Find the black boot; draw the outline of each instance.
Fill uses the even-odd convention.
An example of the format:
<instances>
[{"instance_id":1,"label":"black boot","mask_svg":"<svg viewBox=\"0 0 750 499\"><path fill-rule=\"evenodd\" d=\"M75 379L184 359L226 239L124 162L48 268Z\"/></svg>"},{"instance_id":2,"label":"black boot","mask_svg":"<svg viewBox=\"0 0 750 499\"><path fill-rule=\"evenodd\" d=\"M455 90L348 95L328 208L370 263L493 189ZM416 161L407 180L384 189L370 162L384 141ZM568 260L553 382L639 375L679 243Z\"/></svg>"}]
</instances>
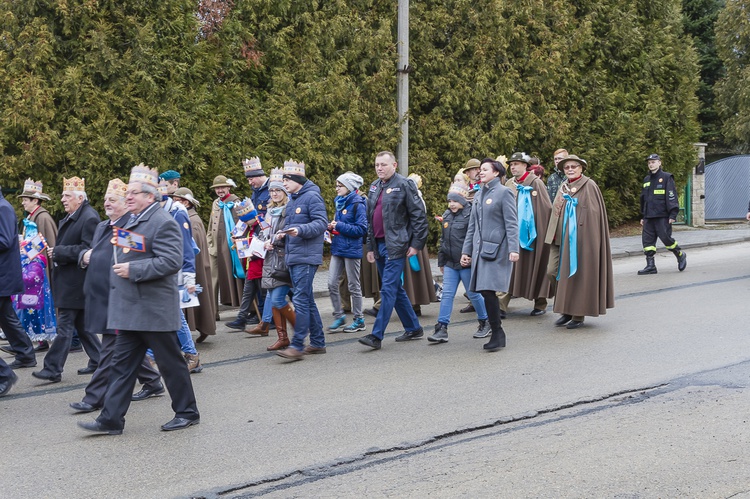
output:
<instances>
[{"instance_id":1,"label":"black boot","mask_svg":"<svg viewBox=\"0 0 750 499\"><path fill-rule=\"evenodd\" d=\"M495 351L506 346L506 338L505 333L500 323L496 324L492 324L492 332L491 336L490 341L483 346L484 349L488 351Z\"/></svg>"},{"instance_id":2,"label":"black boot","mask_svg":"<svg viewBox=\"0 0 750 499\"><path fill-rule=\"evenodd\" d=\"M657 274L657 269L655 265L654 257L652 254L651 256L647 255L646 258L647 263L645 267L637 272L638 275L642 275Z\"/></svg>"},{"instance_id":3,"label":"black boot","mask_svg":"<svg viewBox=\"0 0 750 499\"><path fill-rule=\"evenodd\" d=\"M678 263L678 269L680 272L685 270L685 269L687 265L686 255L684 251L679 251L676 255Z\"/></svg>"}]
</instances>

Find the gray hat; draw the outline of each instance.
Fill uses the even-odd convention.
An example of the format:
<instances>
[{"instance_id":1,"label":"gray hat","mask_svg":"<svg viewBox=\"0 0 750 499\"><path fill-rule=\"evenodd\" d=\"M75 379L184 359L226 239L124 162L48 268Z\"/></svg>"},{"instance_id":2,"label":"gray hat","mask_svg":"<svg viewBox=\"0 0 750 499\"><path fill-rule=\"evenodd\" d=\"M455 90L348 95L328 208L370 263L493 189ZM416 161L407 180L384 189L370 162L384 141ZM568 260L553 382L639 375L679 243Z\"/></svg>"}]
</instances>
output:
<instances>
[{"instance_id":1,"label":"gray hat","mask_svg":"<svg viewBox=\"0 0 750 499\"><path fill-rule=\"evenodd\" d=\"M558 168L562 171L566 162L573 161L579 163L582 167L582 171L585 171L587 167L587 162L583 159L575 155L568 155L562 159L558 164Z\"/></svg>"},{"instance_id":2,"label":"gray hat","mask_svg":"<svg viewBox=\"0 0 750 499\"><path fill-rule=\"evenodd\" d=\"M649 155L646 159L646 161L654 160L658 160L661 161L661 159L659 155L654 153L654 154Z\"/></svg>"},{"instance_id":3,"label":"gray hat","mask_svg":"<svg viewBox=\"0 0 750 499\"><path fill-rule=\"evenodd\" d=\"M353 192L357 190L362 186L363 182L363 178L357 174L350 171L348 171L338 177L337 181L346 187L349 192Z\"/></svg>"},{"instance_id":4,"label":"gray hat","mask_svg":"<svg viewBox=\"0 0 750 499\"><path fill-rule=\"evenodd\" d=\"M191 190L185 187L180 187L170 196L184 199L188 201L195 206L198 207L200 206L200 203L195 199Z\"/></svg>"}]
</instances>

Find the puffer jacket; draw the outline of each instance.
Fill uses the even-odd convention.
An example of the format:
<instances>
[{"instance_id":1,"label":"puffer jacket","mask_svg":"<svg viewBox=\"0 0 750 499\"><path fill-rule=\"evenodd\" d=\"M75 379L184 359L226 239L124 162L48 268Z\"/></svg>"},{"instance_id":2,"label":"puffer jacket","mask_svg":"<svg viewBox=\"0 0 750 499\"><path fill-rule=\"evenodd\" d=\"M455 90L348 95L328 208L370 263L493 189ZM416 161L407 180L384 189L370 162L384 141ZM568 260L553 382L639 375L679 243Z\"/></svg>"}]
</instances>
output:
<instances>
[{"instance_id":1,"label":"puffer jacket","mask_svg":"<svg viewBox=\"0 0 750 499\"><path fill-rule=\"evenodd\" d=\"M331 254L335 256L346 258L361 259L363 254L363 239L367 233L367 208L365 199L355 191L346 196L344 206L341 210L337 210L334 219L337 223L334 231L332 235Z\"/></svg>"},{"instance_id":2,"label":"puffer jacket","mask_svg":"<svg viewBox=\"0 0 750 499\"><path fill-rule=\"evenodd\" d=\"M443 224L440 248L438 254L438 267L448 267L457 270L463 269L460 263L463 246L468 228L472 206L469 202L465 207L455 213L448 209L443 215Z\"/></svg>"},{"instance_id":3,"label":"puffer jacket","mask_svg":"<svg viewBox=\"0 0 750 499\"><path fill-rule=\"evenodd\" d=\"M319 265L323 264L323 246L324 234L327 229L328 221L326 208L318 186L309 180L298 191L291 195L286 211L286 229L296 228L298 232L297 236L286 235L284 238L286 242L286 260L288 266L300 264Z\"/></svg>"},{"instance_id":4,"label":"puffer jacket","mask_svg":"<svg viewBox=\"0 0 750 499\"><path fill-rule=\"evenodd\" d=\"M267 251L263 264L261 286L264 289L271 289L286 285L291 286L291 282L274 278L270 276L276 259L278 258L285 259L285 241L282 239L273 242L274 249ZM286 206L279 217L273 217L270 221L271 229L270 233L275 234L280 230L285 229L286 211Z\"/></svg>"}]
</instances>

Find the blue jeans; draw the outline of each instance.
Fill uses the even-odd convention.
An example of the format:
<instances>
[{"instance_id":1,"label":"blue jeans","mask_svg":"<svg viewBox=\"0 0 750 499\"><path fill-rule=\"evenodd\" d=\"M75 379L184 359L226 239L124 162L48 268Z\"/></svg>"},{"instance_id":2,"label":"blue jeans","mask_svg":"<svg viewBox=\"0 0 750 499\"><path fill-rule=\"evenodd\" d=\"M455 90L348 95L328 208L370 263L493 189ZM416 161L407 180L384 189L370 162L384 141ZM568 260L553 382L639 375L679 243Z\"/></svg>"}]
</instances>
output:
<instances>
[{"instance_id":1,"label":"blue jeans","mask_svg":"<svg viewBox=\"0 0 750 499\"><path fill-rule=\"evenodd\" d=\"M180 310L181 322L181 327L177 332L177 336L182 352L194 355L196 355L197 351L187 322L183 310ZM150 348L145 352L149 357L155 358L153 352Z\"/></svg>"},{"instance_id":2,"label":"blue jeans","mask_svg":"<svg viewBox=\"0 0 750 499\"><path fill-rule=\"evenodd\" d=\"M262 321L271 324L273 320L272 312L272 308L283 308L287 303L286 296L289 291L290 287L285 285L274 288L265 290L266 294L265 302L263 308Z\"/></svg>"},{"instance_id":3,"label":"blue jeans","mask_svg":"<svg viewBox=\"0 0 750 499\"><path fill-rule=\"evenodd\" d=\"M313 295L313 279L318 267L317 265L299 264L288 266L293 284L293 296L292 301L295 308L296 319L291 347L301 351L304 347L304 342L309 332L311 346L319 348L325 347L325 338L322 321Z\"/></svg>"},{"instance_id":4,"label":"blue jeans","mask_svg":"<svg viewBox=\"0 0 750 499\"><path fill-rule=\"evenodd\" d=\"M443 266L443 294L440 304L438 322L446 325L450 323L451 314L455 297L459 282L462 282L468 297L475 309L479 320L486 320L488 316L483 299L479 293L470 291L471 268L467 267L460 270L456 270L447 266Z\"/></svg>"},{"instance_id":5,"label":"blue jeans","mask_svg":"<svg viewBox=\"0 0 750 499\"><path fill-rule=\"evenodd\" d=\"M401 279L405 263L405 257L389 260L385 243L378 243L378 252L379 256L376 261L377 268L381 278L381 287L380 291L381 303L371 334L382 340L394 307L401 322L407 332L419 330L421 327L408 297L403 288Z\"/></svg>"}]
</instances>

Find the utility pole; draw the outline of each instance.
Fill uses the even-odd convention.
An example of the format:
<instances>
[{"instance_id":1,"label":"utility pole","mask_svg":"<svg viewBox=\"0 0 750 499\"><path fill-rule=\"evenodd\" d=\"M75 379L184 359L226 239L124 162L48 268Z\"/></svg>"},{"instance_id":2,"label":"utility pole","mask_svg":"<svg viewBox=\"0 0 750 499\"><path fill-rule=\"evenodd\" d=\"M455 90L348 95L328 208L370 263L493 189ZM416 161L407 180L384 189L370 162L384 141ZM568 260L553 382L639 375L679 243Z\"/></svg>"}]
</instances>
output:
<instances>
[{"instance_id":1,"label":"utility pole","mask_svg":"<svg viewBox=\"0 0 750 499\"><path fill-rule=\"evenodd\" d=\"M398 116L401 132L400 142L397 151L397 158L399 173L404 176L408 176L409 125L407 116L409 101L409 83L408 79L409 65L409 0L398 0L398 56L397 79L397 104Z\"/></svg>"}]
</instances>

